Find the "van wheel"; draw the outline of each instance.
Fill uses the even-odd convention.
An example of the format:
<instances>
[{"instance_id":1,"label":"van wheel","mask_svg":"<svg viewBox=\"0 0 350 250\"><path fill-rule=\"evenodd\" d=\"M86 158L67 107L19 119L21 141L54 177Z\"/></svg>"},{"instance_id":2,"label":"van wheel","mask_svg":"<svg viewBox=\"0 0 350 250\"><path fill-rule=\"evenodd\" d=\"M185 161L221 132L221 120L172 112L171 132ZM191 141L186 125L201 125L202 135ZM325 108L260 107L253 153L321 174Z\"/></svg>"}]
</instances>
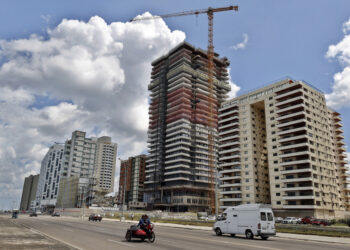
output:
<instances>
[{"instance_id":1,"label":"van wheel","mask_svg":"<svg viewBox=\"0 0 350 250\"><path fill-rule=\"evenodd\" d=\"M261 236L262 241L263 240L267 240L269 238L266 236Z\"/></svg>"},{"instance_id":2,"label":"van wheel","mask_svg":"<svg viewBox=\"0 0 350 250\"><path fill-rule=\"evenodd\" d=\"M231 234L231 237L235 237L235 234Z\"/></svg>"},{"instance_id":3,"label":"van wheel","mask_svg":"<svg viewBox=\"0 0 350 250\"><path fill-rule=\"evenodd\" d=\"M247 239L253 239L254 237L254 236L251 230L246 230L245 234Z\"/></svg>"},{"instance_id":4,"label":"van wheel","mask_svg":"<svg viewBox=\"0 0 350 250\"><path fill-rule=\"evenodd\" d=\"M222 232L220 228L216 228L215 231L215 232L217 236L221 236L222 234Z\"/></svg>"}]
</instances>

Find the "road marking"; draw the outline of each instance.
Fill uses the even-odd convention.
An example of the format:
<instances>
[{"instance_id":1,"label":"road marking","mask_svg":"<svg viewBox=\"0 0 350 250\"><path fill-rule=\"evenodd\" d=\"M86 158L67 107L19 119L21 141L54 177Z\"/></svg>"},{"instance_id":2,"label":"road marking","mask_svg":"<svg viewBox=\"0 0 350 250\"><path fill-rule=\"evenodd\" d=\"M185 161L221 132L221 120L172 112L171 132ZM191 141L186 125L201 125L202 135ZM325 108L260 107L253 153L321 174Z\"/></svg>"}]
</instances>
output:
<instances>
[{"instance_id":1,"label":"road marking","mask_svg":"<svg viewBox=\"0 0 350 250\"><path fill-rule=\"evenodd\" d=\"M282 250L284 249L277 248L267 247L255 245L246 244L238 243L231 241L233 242L226 241L222 241L206 239L208 241L219 243L223 243L228 244L237 245L250 247L270 250ZM184 238L189 238L199 240L203 240L203 238L194 237L186 236L180 236Z\"/></svg>"},{"instance_id":2,"label":"road marking","mask_svg":"<svg viewBox=\"0 0 350 250\"><path fill-rule=\"evenodd\" d=\"M120 244L126 246L131 247L135 247L133 246L128 244L118 241L110 239L107 239L107 241L108 241Z\"/></svg>"}]
</instances>

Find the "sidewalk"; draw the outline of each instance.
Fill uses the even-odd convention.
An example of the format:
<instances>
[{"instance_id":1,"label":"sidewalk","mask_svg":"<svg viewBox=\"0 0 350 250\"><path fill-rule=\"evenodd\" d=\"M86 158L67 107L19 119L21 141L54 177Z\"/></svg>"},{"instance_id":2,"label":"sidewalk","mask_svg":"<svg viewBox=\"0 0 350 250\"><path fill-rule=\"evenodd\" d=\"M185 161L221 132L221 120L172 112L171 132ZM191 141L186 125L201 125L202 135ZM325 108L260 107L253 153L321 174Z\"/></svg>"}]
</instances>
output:
<instances>
[{"instance_id":1,"label":"sidewalk","mask_svg":"<svg viewBox=\"0 0 350 250\"><path fill-rule=\"evenodd\" d=\"M276 237L279 238L292 239L310 241L325 242L329 243L348 244L350 245L350 238L340 237L331 237L325 236L309 235L299 234L281 233L277 233ZM213 231L212 227L198 226L185 225L177 224L165 223L161 223L155 222L154 225L158 226L162 226L176 228L182 228L195 230L212 231ZM125 220L124 222L137 224L137 221ZM114 219L110 219L104 218L104 220L114 221L119 222L119 220Z\"/></svg>"}]
</instances>

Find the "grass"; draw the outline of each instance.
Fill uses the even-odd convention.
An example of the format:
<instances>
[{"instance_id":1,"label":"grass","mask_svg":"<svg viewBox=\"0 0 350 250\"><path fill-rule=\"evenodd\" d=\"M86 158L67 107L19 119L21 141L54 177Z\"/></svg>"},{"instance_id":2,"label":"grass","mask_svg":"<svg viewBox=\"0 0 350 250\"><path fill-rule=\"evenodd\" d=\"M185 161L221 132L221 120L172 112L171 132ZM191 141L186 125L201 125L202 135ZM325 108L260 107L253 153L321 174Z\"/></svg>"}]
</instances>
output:
<instances>
[{"instance_id":1,"label":"grass","mask_svg":"<svg viewBox=\"0 0 350 250\"><path fill-rule=\"evenodd\" d=\"M348 225L344 223L337 223L330 225L332 226L335 227L333 226L338 227L336 226L341 227L348 227Z\"/></svg>"}]
</instances>

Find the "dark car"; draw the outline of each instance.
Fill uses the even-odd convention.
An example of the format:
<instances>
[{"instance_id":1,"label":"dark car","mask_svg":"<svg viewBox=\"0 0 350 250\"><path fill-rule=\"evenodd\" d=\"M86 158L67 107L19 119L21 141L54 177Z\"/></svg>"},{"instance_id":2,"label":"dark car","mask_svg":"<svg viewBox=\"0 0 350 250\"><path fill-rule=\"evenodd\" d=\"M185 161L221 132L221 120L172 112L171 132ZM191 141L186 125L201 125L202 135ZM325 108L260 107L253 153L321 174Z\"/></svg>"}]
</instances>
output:
<instances>
[{"instance_id":1,"label":"dark car","mask_svg":"<svg viewBox=\"0 0 350 250\"><path fill-rule=\"evenodd\" d=\"M102 216L99 214L91 214L89 217L89 221L101 221L102 220Z\"/></svg>"},{"instance_id":2,"label":"dark car","mask_svg":"<svg viewBox=\"0 0 350 250\"><path fill-rule=\"evenodd\" d=\"M37 213L36 212L32 212L32 214L31 212L29 216L32 217L37 217Z\"/></svg>"},{"instance_id":3,"label":"dark car","mask_svg":"<svg viewBox=\"0 0 350 250\"><path fill-rule=\"evenodd\" d=\"M52 215L52 217L60 217L60 213L58 212L54 212Z\"/></svg>"},{"instance_id":4,"label":"dark car","mask_svg":"<svg viewBox=\"0 0 350 250\"><path fill-rule=\"evenodd\" d=\"M307 216L301 219L301 224L311 224L312 221L316 219L310 216Z\"/></svg>"},{"instance_id":5,"label":"dark car","mask_svg":"<svg viewBox=\"0 0 350 250\"><path fill-rule=\"evenodd\" d=\"M330 225L329 221L322 219L315 219L311 221L311 225L322 226L326 226Z\"/></svg>"}]
</instances>

